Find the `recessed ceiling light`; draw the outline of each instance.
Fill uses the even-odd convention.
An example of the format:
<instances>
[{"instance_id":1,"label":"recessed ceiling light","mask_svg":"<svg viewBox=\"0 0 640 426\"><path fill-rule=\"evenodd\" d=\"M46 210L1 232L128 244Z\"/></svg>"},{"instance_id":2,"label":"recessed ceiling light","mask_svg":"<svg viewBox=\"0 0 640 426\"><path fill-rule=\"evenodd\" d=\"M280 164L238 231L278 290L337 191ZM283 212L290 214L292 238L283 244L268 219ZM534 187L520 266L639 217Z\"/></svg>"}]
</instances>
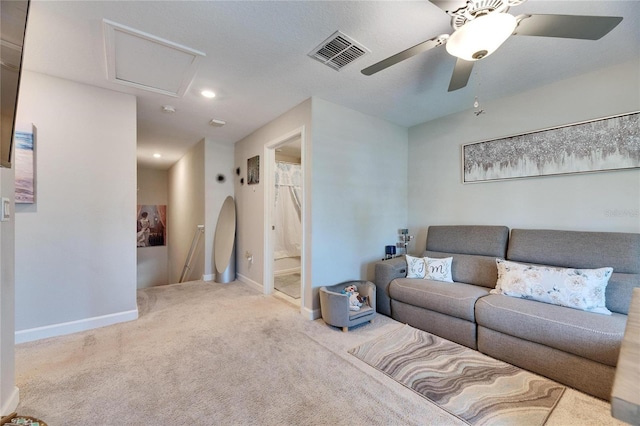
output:
<instances>
[{"instance_id":1,"label":"recessed ceiling light","mask_svg":"<svg viewBox=\"0 0 640 426\"><path fill-rule=\"evenodd\" d=\"M154 153L153 156L155 158L160 158L163 156L159 153Z\"/></svg>"},{"instance_id":2,"label":"recessed ceiling light","mask_svg":"<svg viewBox=\"0 0 640 426\"><path fill-rule=\"evenodd\" d=\"M201 92L202 95L207 98L214 98L216 96L214 92L209 90L205 90Z\"/></svg>"}]
</instances>

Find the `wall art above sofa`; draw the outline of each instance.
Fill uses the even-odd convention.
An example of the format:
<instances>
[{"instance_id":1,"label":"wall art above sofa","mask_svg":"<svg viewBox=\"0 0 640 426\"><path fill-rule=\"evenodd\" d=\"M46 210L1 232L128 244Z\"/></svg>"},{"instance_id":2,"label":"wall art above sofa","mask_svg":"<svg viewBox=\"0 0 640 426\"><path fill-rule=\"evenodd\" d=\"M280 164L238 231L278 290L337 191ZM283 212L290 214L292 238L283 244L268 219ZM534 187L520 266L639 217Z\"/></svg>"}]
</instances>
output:
<instances>
[{"instance_id":1,"label":"wall art above sofa","mask_svg":"<svg viewBox=\"0 0 640 426\"><path fill-rule=\"evenodd\" d=\"M583 122L491 140L462 145L462 177L464 183L474 183L519 178L603 171L640 168L640 111L626 114Z\"/></svg>"}]
</instances>

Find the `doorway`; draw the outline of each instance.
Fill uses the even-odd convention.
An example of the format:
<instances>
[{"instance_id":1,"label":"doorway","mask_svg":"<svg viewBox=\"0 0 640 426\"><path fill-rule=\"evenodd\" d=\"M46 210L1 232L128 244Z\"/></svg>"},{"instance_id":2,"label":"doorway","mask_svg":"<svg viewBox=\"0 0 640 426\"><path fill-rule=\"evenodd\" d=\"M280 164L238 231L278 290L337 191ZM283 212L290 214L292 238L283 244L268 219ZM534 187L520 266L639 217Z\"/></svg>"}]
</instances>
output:
<instances>
[{"instance_id":1,"label":"doorway","mask_svg":"<svg viewBox=\"0 0 640 426\"><path fill-rule=\"evenodd\" d=\"M304 140L304 129L300 128L265 145L265 251L264 288L265 294L273 294L303 308L304 304L304 201L304 166L303 162Z\"/></svg>"}]
</instances>

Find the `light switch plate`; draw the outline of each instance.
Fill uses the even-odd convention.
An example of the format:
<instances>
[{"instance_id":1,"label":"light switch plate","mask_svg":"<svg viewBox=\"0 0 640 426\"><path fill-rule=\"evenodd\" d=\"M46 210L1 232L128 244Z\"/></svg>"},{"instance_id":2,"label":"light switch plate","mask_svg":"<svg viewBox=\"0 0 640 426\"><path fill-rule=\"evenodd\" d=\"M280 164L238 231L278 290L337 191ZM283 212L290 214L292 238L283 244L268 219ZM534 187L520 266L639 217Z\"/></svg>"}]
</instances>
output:
<instances>
[{"instance_id":1,"label":"light switch plate","mask_svg":"<svg viewBox=\"0 0 640 426\"><path fill-rule=\"evenodd\" d=\"M1 201L1 210L0 221L9 221L11 218L11 214L10 210L11 204L10 199L2 196Z\"/></svg>"}]
</instances>

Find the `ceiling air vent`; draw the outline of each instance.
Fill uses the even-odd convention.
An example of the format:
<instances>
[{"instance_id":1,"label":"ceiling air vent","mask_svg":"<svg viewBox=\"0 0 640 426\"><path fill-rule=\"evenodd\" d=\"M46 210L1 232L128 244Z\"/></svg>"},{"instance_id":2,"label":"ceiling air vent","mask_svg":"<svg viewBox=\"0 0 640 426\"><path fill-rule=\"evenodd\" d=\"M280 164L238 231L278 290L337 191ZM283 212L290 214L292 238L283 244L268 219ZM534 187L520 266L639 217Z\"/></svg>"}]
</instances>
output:
<instances>
[{"instance_id":1,"label":"ceiling air vent","mask_svg":"<svg viewBox=\"0 0 640 426\"><path fill-rule=\"evenodd\" d=\"M340 31L336 32L315 48L308 55L319 61L336 70L339 70L371 51L365 47Z\"/></svg>"}]
</instances>

